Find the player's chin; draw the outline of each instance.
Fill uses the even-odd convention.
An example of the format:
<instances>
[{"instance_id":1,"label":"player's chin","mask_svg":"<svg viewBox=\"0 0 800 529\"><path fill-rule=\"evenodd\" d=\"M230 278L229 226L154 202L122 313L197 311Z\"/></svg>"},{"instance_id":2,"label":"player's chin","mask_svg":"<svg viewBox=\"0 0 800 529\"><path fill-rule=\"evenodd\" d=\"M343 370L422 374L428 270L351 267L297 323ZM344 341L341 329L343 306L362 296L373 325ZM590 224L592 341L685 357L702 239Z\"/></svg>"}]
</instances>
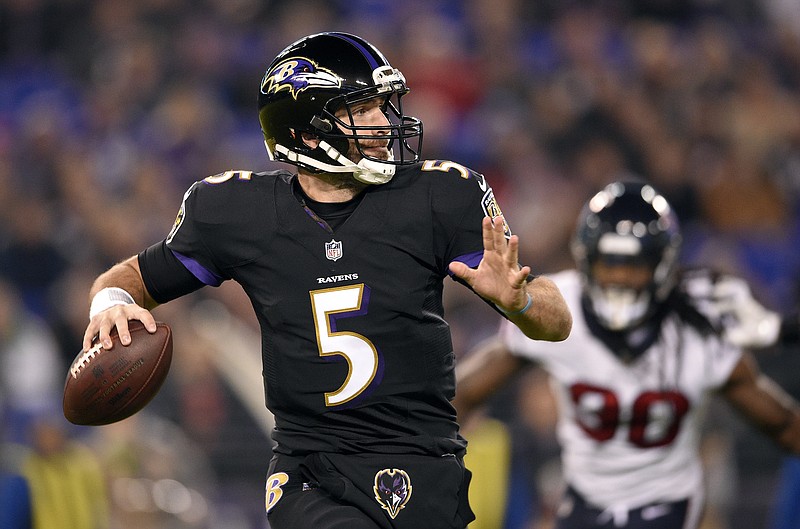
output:
<instances>
[{"instance_id":1,"label":"player's chin","mask_svg":"<svg viewBox=\"0 0 800 529\"><path fill-rule=\"evenodd\" d=\"M366 152L368 158L372 160L387 161L391 158L390 157L387 150L381 150L379 151L377 150L372 152Z\"/></svg>"}]
</instances>

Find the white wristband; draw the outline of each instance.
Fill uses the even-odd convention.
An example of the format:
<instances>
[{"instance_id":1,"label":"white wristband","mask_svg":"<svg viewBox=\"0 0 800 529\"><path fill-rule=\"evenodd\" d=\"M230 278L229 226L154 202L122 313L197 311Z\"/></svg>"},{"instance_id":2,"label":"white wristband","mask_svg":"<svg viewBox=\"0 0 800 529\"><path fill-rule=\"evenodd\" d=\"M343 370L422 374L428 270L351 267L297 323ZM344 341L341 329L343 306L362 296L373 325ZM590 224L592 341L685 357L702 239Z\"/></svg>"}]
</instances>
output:
<instances>
[{"instance_id":1,"label":"white wristband","mask_svg":"<svg viewBox=\"0 0 800 529\"><path fill-rule=\"evenodd\" d=\"M121 288L115 287L107 287L99 291L93 298L91 303L89 317L92 318L99 313L113 306L127 304L134 304L135 300L128 292Z\"/></svg>"}]
</instances>

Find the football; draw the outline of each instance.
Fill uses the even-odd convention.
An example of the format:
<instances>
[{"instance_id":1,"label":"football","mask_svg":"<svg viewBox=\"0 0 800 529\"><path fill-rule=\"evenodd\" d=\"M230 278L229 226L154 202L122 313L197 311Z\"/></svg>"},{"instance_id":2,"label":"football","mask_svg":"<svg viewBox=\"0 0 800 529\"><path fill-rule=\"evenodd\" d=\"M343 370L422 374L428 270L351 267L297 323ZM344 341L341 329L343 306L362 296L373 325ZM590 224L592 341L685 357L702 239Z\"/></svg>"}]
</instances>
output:
<instances>
[{"instance_id":1,"label":"football","mask_svg":"<svg viewBox=\"0 0 800 529\"><path fill-rule=\"evenodd\" d=\"M97 342L87 351L82 351L77 354L68 371L64 388L63 403L64 416L73 424L97 426L109 424L123 420L138 412L157 394L168 374L171 362L173 345L171 328L163 322L157 322L157 331L151 335L140 321L132 320L128 322L132 343L123 347L115 328L111 334L113 347L107 351Z\"/></svg>"}]
</instances>

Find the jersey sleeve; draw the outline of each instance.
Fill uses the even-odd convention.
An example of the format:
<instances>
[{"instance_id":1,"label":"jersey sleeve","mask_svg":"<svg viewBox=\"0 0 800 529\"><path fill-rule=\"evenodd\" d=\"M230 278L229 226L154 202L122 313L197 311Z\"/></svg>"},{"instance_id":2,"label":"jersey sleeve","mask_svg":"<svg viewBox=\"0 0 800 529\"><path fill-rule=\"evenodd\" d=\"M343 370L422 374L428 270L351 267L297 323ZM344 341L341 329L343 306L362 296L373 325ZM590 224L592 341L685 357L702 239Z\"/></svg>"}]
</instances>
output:
<instances>
[{"instance_id":1,"label":"jersey sleeve","mask_svg":"<svg viewBox=\"0 0 800 529\"><path fill-rule=\"evenodd\" d=\"M166 241L162 241L147 248L138 255L138 261L143 280L148 293L157 303L162 304L197 290L205 285L166 247Z\"/></svg>"},{"instance_id":2,"label":"jersey sleeve","mask_svg":"<svg viewBox=\"0 0 800 529\"><path fill-rule=\"evenodd\" d=\"M445 268L451 261L459 261L476 268L483 256L482 219L487 216L494 217L503 214L491 188L483 175L454 162L442 161L426 161L422 167L422 171L441 171L448 173L436 178L432 199L437 218L437 226L441 231L445 241L444 256ZM505 225L506 236L510 238L510 229Z\"/></svg>"},{"instance_id":3,"label":"jersey sleeve","mask_svg":"<svg viewBox=\"0 0 800 529\"><path fill-rule=\"evenodd\" d=\"M203 180L192 185L185 193L173 226L165 241L167 247L172 253L192 275L205 285L218 286L225 280L229 278L217 262L207 243L209 235L204 228L210 223L203 221L208 215L207 210L218 208L226 208L214 195L209 187Z\"/></svg>"}]
</instances>

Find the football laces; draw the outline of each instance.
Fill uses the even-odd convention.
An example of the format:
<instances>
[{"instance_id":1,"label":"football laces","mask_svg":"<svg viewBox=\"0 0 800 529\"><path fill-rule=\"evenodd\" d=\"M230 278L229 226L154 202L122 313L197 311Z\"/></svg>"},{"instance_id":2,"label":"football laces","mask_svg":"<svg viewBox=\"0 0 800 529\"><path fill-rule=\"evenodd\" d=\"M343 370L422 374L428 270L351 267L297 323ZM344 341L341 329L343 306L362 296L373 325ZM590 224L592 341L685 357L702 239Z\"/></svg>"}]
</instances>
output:
<instances>
[{"instance_id":1,"label":"football laces","mask_svg":"<svg viewBox=\"0 0 800 529\"><path fill-rule=\"evenodd\" d=\"M79 356L73 363L70 369L71 376L76 379L81 371L96 355L102 348L102 343L98 343Z\"/></svg>"}]
</instances>

